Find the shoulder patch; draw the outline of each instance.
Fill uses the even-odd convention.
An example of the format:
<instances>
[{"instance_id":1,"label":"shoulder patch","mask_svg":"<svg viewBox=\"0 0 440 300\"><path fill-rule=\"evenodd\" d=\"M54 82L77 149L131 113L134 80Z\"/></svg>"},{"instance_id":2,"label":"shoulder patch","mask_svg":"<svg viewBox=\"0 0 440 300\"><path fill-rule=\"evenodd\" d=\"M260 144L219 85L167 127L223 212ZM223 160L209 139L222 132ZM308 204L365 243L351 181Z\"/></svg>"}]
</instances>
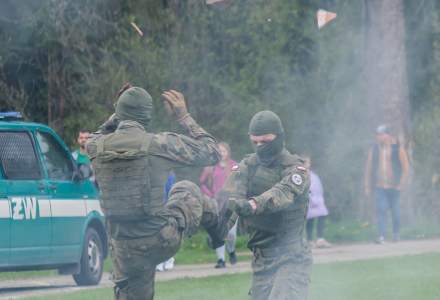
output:
<instances>
[{"instance_id":1,"label":"shoulder patch","mask_svg":"<svg viewBox=\"0 0 440 300\"><path fill-rule=\"evenodd\" d=\"M303 183L303 179L302 179L301 175L300 175L296 173L292 175L291 178L292 183L299 186L300 185Z\"/></svg>"}]
</instances>

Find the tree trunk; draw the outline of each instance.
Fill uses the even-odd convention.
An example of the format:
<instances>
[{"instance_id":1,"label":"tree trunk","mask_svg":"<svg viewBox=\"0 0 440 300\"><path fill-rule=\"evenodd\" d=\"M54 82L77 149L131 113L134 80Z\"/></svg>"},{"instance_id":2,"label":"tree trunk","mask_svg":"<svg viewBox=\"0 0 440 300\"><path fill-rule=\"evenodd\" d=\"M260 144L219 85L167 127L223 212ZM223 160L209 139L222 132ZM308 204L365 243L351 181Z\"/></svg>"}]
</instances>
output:
<instances>
[{"instance_id":1,"label":"tree trunk","mask_svg":"<svg viewBox=\"0 0 440 300\"><path fill-rule=\"evenodd\" d=\"M392 126L401 144L410 153L411 146L409 107L409 94L405 42L405 27L404 0L364 0L366 10L365 29L364 70L365 105L371 130L372 133L379 124L388 124ZM402 204L403 211L407 217L412 218L412 206L408 197L402 197Z\"/></svg>"},{"instance_id":2,"label":"tree trunk","mask_svg":"<svg viewBox=\"0 0 440 300\"><path fill-rule=\"evenodd\" d=\"M54 21L55 31L57 35L57 39L60 43L60 47L51 49L48 52L48 74L47 78L48 94L48 125L57 132L60 136L64 138L64 124L65 96L67 88L65 72L64 71L65 66L64 53L65 52L64 45L68 44L66 31L64 27L67 26L63 23L64 17L65 2L59 2L52 5L52 10Z\"/></svg>"},{"instance_id":3,"label":"tree trunk","mask_svg":"<svg viewBox=\"0 0 440 300\"><path fill-rule=\"evenodd\" d=\"M369 111L374 127L381 123L386 123L392 125L402 136L406 143L409 139L409 95L407 79L405 40L405 28L404 19L403 0L366 0L367 12L365 62L365 78L367 102L369 105Z\"/></svg>"}]
</instances>

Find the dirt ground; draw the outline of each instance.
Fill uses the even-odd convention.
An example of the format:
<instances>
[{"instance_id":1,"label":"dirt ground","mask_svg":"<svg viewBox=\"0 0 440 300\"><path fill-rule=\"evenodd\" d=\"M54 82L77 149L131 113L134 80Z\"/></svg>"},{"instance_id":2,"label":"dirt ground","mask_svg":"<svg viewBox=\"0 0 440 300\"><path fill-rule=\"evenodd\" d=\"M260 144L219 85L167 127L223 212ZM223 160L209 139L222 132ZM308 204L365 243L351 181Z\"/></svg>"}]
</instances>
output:
<instances>
[{"instance_id":1,"label":"dirt ground","mask_svg":"<svg viewBox=\"0 0 440 300\"><path fill-rule=\"evenodd\" d=\"M345 261L351 261L398 256L440 252L440 239L429 239L431 240L403 241L396 243L388 243L383 245L369 244L336 245L328 249L313 249L314 264L318 264ZM31 296L66 293L87 289L91 289L111 286L110 274L104 274L101 282L99 286L89 287L77 287L70 276L63 276L43 277L12 281L0 281L0 299L18 299ZM250 262L240 262L233 266L227 265L226 269L214 269L213 264L191 265L176 265L172 271L158 272L156 276L156 281L163 281L184 278L197 278L211 276L249 272L251 271Z\"/></svg>"}]
</instances>

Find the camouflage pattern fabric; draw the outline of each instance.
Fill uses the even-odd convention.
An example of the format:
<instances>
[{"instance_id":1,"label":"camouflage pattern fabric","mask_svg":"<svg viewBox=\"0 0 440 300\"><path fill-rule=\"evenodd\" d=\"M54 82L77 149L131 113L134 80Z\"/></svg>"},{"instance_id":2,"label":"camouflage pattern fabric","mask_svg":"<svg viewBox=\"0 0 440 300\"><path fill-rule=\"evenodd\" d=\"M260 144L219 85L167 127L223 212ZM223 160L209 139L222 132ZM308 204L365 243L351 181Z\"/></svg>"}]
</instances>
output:
<instances>
[{"instance_id":1,"label":"camouflage pattern fabric","mask_svg":"<svg viewBox=\"0 0 440 300\"><path fill-rule=\"evenodd\" d=\"M155 268L157 264L173 256L179 248L183 238L184 233L192 235L205 220L215 219L218 213L210 201L214 200L203 197L197 186L189 181L177 183L170 193L170 198L168 204L164 206L163 199L164 185L170 170L175 170L182 167L214 165L219 161L220 155L215 139L205 131L188 115L180 121L181 126L187 130L188 136L171 133L161 133L153 135L148 150L149 171L151 190L151 197L150 202L151 212L145 214L145 218L141 220L107 220L107 230L110 242L110 250L114 268L113 273L115 299L154 299L154 286ZM142 124L131 120L125 120L118 123L116 131L125 132L116 139L105 139L104 144L104 149L111 149L121 155L130 148L130 143L139 143L136 139L136 132L145 128ZM113 132L107 130L108 126L103 126L104 129L93 134L86 146L88 154L92 161L97 157L98 142Z\"/></svg>"},{"instance_id":2,"label":"camouflage pattern fabric","mask_svg":"<svg viewBox=\"0 0 440 300\"><path fill-rule=\"evenodd\" d=\"M261 165L255 154L248 156L234 169L223 190L229 196L228 209L232 217L227 224L232 224L239 215L250 237L248 246L254 253L252 266L253 274L251 296L253 300L282 299L306 300L312 261L310 250L303 239L303 232L308 201L308 190L310 183L309 172L304 166L304 160L298 156L290 154L287 150L283 151L270 166ZM257 205L256 211L251 210L248 199L254 199Z\"/></svg>"},{"instance_id":3,"label":"camouflage pattern fabric","mask_svg":"<svg viewBox=\"0 0 440 300\"><path fill-rule=\"evenodd\" d=\"M310 281L310 277L312 262L310 250L307 245L301 243L298 243L278 248L277 251L272 252L269 250L255 250L252 265L253 272L252 285L250 293L253 300L306 300L308 296L308 288Z\"/></svg>"},{"instance_id":4,"label":"camouflage pattern fabric","mask_svg":"<svg viewBox=\"0 0 440 300\"><path fill-rule=\"evenodd\" d=\"M299 156L291 154L285 149L275 162L270 168L259 165L255 154L245 157L232 172L222 192L229 194L228 208L236 219L240 214L250 234L249 248L259 247L264 248L274 246L284 242L301 239L303 230L308 201L308 190L310 183L309 172L304 166L304 160ZM257 202L257 208L255 212L249 209L248 201L251 197ZM294 225L281 221L291 219ZM232 220L227 224L233 224ZM280 226L288 226L282 229ZM278 173L276 177L274 172Z\"/></svg>"},{"instance_id":5,"label":"camouflage pattern fabric","mask_svg":"<svg viewBox=\"0 0 440 300\"><path fill-rule=\"evenodd\" d=\"M163 195L164 185L168 175L171 170L176 170L183 167L212 165L218 161L220 156L215 139L205 131L189 116L182 120L181 125L188 130L189 136L172 133L164 133L154 134L148 149L148 158L150 169L149 173L150 179L150 190L151 198L149 202L149 206L152 212L151 215L146 215L145 219L141 222L132 223L131 227L119 226L119 222L113 222L110 235L116 239L130 239L142 237L147 237L156 234L161 228L167 224L167 219L170 215L169 211L163 209ZM97 156L97 145L101 139L105 139L104 150L108 148L122 156L128 149L132 149L131 143L138 144L137 137L138 130L145 130L143 126L137 122L128 120L119 122L116 132L121 131L125 134L114 135L119 139L107 139L105 138L113 133L104 134L101 132L94 133L86 146L87 152L93 163ZM99 185L99 176L97 180Z\"/></svg>"},{"instance_id":6,"label":"camouflage pattern fabric","mask_svg":"<svg viewBox=\"0 0 440 300\"><path fill-rule=\"evenodd\" d=\"M170 197L165 209L167 209L173 217L169 217L165 226L160 230L158 234L149 237L130 240L111 240L113 268L113 280L116 285L114 290L116 299L120 300L143 299L153 299L154 293L154 281L156 265L166 260L175 255L180 247L184 235L190 235L196 232L204 218L210 218L217 215L217 207L211 204L217 202L213 199L203 197L198 187L193 183L189 181L180 181L174 185L170 192ZM126 226L130 226L129 222Z\"/></svg>"},{"instance_id":7,"label":"camouflage pattern fabric","mask_svg":"<svg viewBox=\"0 0 440 300\"><path fill-rule=\"evenodd\" d=\"M179 248L183 237L182 229L178 226L177 221L173 218L169 218L166 225L156 234L150 237L126 240L120 240L110 239L110 245L111 255L113 266L113 280L115 284L114 291L115 299L122 300L132 300L153 299L154 295L154 282L156 265L166 260L175 255ZM129 227L130 223L125 225Z\"/></svg>"}]
</instances>

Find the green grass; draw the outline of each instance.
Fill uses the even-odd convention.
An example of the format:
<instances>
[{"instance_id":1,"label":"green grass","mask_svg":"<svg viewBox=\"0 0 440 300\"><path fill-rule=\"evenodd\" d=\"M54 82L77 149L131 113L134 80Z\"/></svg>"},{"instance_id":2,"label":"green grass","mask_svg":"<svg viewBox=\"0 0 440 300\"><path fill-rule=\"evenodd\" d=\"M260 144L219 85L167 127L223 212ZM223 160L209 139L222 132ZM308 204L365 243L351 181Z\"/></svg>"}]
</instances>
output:
<instances>
[{"instance_id":1,"label":"green grass","mask_svg":"<svg viewBox=\"0 0 440 300\"><path fill-rule=\"evenodd\" d=\"M207 234L204 232L199 232L199 233L190 238L186 238L181 248L175 257L176 259L176 264L196 264L211 263L214 265L217 260L214 250L211 249L207 246L206 241ZM35 271L13 272L0 272L0 280L10 280L23 279L47 276L53 276L57 275L57 270L45 270L43 271ZM244 236L239 236L236 245L237 252L244 252L248 253L250 251L246 248L247 238ZM104 272L110 272L113 267L109 258L107 258L104 265ZM246 255L238 255L238 261L250 260L252 256Z\"/></svg>"},{"instance_id":2,"label":"green grass","mask_svg":"<svg viewBox=\"0 0 440 300\"><path fill-rule=\"evenodd\" d=\"M21 279L25 279L39 277L49 276L53 276L57 274L57 270L46 270L42 271L30 271L10 272L4 272L0 273L0 281L13 280Z\"/></svg>"},{"instance_id":3,"label":"green grass","mask_svg":"<svg viewBox=\"0 0 440 300\"><path fill-rule=\"evenodd\" d=\"M333 243L372 242L377 236L377 226L368 222L357 220L346 220L338 222L333 222L328 219L326 223L325 238ZM401 239L418 239L440 237L440 227L437 223L424 220L419 220L411 224L402 224L401 233ZM389 224L388 228L390 232L387 236L391 237L391 225Z\"/></svg>"},{"instance_id":4,"label":"green grass","mask_svg":"<svg viewBox=\"0 0 440 300\"><path fill-rule=\"evenodd\" d=\"M326 239L333 243L372 242L376 236L376 226L372 224L363 222L356 220L347 220L335 223L328 219L325 235ZM175 257L176 259L176 264L193 264L210 263L214 264L216 261L216 256L214 251L208 248L206 241L207 236L205 232L200 232L190 238L186 238L180 250ZM401 237L404 239L414 239L440 237L440 226L431 222L421 220L411 225L403 225ZM16 279L46 276L51 276L58 273L55 271L33 271L29 272L6 272L0 273L0 280L12 280ZM238 236L236 248L238 253L247 253L250 251L246 248L247 236ZM111 271L111 263L108 258L103 269L107 272ZM250 259L249 255L239 255L237 260L241 261Z\"/></svg>"},{"instance_id":5,"label":"green grass","mask_svg":"<svg viewBox=\"0 0 440 300\"><path fill-rule=\"evenodd\" d=\"M315 266L313 273L313 282L311 292L311 299L337 299L342 300L347 299L368 300L366 299L407 300L419 299L428 300L440 299L440 288L438 279L440 275L440 254L424 254L426 255L406 256L402 257L345 263L334 263L326 265Z\"/></svg>"},{"instance_id":6,"label":"green grass","mask_svg":"<svg viewBox=\"0 0 440 300\"><path fill-rule=\"evenodd\" d=\"M439 283L440 271L440 254L425 254L423 255L411 256L363 261L315 265L312 272L312 280L309 299L314 300L369 300L373 299L384 300L412 300L416 299L431 300L440 300L440 287ZM247 294L251 280L251 274L241 274L237 275L218 276L199 279L183 279L165 282L161 282L156 285L156 300L174 300L197 299L223 300L248 299ZM29 300L74 300L87 299L102 300L112 299L112 288L107 288L54 296L25 298Z\"/></svg>"},{"instance_id":7,"label":"green grass","mask_svg":"<svg viewBox=\"0 0 440 300\"><path fill-rule=\"evenodd\" d=\"M175 257L177 264L190 264L211 263L215 263L217 259L214 250L210 249L207 245L206 241L207 235L205 232L200 231L200 232L190 238L186 238L181 248ZM250 251L246 248L247 238L246 236L238 236L236 244L236 252L248 252ZM250 259L249 256L238 256L238 260L243 260Z\"/></svg>"}]
</instances>

